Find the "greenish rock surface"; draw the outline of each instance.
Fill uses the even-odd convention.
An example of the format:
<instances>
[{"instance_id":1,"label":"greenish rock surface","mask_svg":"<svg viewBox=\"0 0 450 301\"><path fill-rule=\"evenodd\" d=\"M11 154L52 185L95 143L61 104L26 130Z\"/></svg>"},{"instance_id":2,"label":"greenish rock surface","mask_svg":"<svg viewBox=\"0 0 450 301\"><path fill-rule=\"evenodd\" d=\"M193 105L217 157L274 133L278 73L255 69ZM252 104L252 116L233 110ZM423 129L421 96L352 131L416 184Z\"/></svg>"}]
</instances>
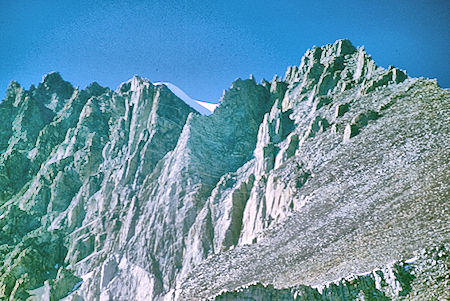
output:
<instances>
[{"instance_id":1,"label":"greenish rock surface","mask_svg":"<svg viewBox=\"0 0 450 301\"><path fill-rule=\"evenodd\" d=\"M223 95L214 115L202 116L162 84L155 85L137 75L114 90L93 83L84 89L75 88L57 73L46 74L40 84L27 90L12 81L0 106L0 300L7 300L306 300L446 300L449 289L448 249L449 233L449 173L450 92L429 79L409 77L402 69L378 67L362 47L356 48L347 39L308 50L298 66L289 67L283 79L276 76L271 80L237 79ZM415 255L416 261L404 262Z\"/></svg>"}]
</instances>

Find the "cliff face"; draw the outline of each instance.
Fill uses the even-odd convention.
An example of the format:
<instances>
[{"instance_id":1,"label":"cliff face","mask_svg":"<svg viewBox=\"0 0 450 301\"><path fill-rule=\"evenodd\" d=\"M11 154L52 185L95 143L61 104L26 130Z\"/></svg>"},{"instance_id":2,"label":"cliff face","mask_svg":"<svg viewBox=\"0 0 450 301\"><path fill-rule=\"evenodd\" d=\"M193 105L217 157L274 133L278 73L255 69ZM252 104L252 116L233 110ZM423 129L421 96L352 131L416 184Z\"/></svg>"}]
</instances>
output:
<instances>
[{"instance_id":1,"label":"cliff face","mask_svg":"<svg viewBox=\"0 0 450 301\"><path fill-rule=\"evenodd\" d=\"M84 90L74 88L56 73L45 76L42 83L26 91L13 81L0 105L0 266L0 296L5 299L32 300L148 300L152 299L189 300L212 298L235 300L273 295L282 300L333 300L330 294L322 294L313 288L350 275L374 270L413 256L419 250L449 242L449 167L450 93L431 80L411 78L398 68L378 68L362 48L356 49L346 40L307 51L299 67L290 67L284 78L256 83L254 79L234 81L212 116L201 116L163 85L155 86L145 79L134 77L114 91L94 83ZM359 299L377 274L341 285ZM376 294L390 299L413 293L395 289L395 281L388 282L389 292ZM441 267L432 277L448 277L448 256L439 256ZM439 292L448 291L448 280L436 282ZM421 279L432 275L424 272L413 277Z\"/></svg>"}]
</instances>

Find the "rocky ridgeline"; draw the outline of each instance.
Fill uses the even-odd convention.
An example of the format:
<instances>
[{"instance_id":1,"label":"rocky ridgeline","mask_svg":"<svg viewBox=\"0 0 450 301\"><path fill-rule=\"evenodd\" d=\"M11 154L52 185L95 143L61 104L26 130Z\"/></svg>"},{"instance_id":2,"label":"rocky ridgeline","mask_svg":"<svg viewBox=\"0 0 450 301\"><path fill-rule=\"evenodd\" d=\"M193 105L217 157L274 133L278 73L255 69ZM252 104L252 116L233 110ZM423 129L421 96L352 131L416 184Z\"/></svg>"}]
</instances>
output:
<instances>
[{"instance_id":1,"label":"rocky ridgeline","mask_svg":"<svg viewBox=\"0 0 450 301\"><path fill-rule=\"evenodd\" d=\"M358 272L373 270L406 258L422 248L442 245L448 240L449 126L449 91L439 88L434 80L410 78L400 69L378 67L362 48L356 49L346 39L307 51L299 67L289 67L283 80L276 76L272 81L236 80L224 94L214 115L202 116L178 98L165 85L156 85L136 76L113 91L94 83L83 90L73 87L56 73L47 74L40 84L27 90L12 82L0 107L0 286L0 298L7 300L192 300L214 298L221 300L257 300L266 296L282 300L332 300L385 299L408 298L414 295L439 297L449 288L447 255L439 257L439 269L425 268L407 280L408 289L397 290L394 284L412 273L403 265L326 286L320 291L314 288ZM385 290L379 289L381 278L387 281ZM423 260L435 256L424 253Z\"/></svg>"}]
</instances>

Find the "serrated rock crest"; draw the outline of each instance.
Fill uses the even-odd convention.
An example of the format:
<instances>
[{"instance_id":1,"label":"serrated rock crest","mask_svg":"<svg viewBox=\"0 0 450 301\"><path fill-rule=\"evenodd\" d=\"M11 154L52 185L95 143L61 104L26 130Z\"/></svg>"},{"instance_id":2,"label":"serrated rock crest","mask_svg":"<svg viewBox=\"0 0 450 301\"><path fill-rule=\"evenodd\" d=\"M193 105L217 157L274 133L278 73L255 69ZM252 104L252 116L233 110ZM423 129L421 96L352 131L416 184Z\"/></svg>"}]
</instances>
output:
<instances>
[{"instance_id":1,"label":"serrated rock crest","mask_svg":"<svg viewBox=\"0 0 450 301\"><path fill-rule=\"evenodd\" d=\"M236 80L221 98L219 106L211 116L202 116L177 97L166 87L135 76L114 91L94 83L84 89L75 88L57 73L47 74L38 86L27 90L12 81L0 106L0 292L0 298L34 300L38 298L76 300L192 300L212 298L228 300L266 295L288 300L316 300L347 288L352 299L374 292L384 297L394 299L407 292L395 288L395 277L382 289L375 287L377 274L329 286L321 293L309 286L322 285L361 271L371 271L407 257L422 248L443 244L448 238L448 172L449 92L430 80L411 78L401 69L378 67L362 47L356 48L346 39L308 50L298 66L289 67L283 79L276 77L271 81ZM442 291L446 284L438 281L434 284ZM393 271L386 268L383 280ZM443 268L432 273L449 273Z\"/></svg>"}]
</instances>

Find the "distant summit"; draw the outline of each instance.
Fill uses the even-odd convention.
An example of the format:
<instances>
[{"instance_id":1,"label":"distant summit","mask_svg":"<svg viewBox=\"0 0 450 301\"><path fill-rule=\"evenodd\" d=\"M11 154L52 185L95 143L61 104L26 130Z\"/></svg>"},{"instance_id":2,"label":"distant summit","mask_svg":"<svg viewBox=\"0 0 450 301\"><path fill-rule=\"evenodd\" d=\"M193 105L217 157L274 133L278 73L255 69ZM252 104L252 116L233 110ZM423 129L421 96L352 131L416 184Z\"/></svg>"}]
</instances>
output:
<instances>
[{"instance_id":1,"label":"distant summit","mask_svg":"<svg viewBox=\"0 0 450 301\"><path fill-rule=\"evenodd\" d=\"M168 87L175 95L181 99L190 106L203 115L208 115L212 114L219 104L216 104L202 101L196 100L193 99L177 86L169 82L155 82L157 83L153 83L153 85L164 85Z\"/></svg>"}]
</instances>

